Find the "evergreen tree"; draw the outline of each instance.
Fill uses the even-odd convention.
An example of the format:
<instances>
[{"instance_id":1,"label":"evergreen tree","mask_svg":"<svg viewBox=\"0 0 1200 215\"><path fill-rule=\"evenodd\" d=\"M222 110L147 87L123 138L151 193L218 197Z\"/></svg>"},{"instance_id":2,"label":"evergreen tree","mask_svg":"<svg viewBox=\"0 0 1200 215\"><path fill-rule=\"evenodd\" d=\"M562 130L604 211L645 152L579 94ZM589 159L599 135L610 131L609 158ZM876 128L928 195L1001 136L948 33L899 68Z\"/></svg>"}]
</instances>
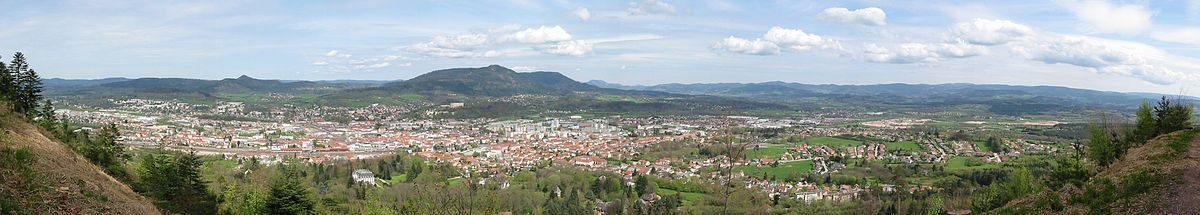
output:
<instances>
[{"instance_id":1,"label":"evergreen tree","mask_svg":"<svg viewBox=\"0 0 1200 215\"><path fill-rule=\"evenodd\" d=\"M39 111L39 124L44 128L48 130L53 130L54 126L58 120L52 103L48 100L44 100L41 111Z\"/></svg>"},{"instance_id":2,"label":"evergreen tree","mask_svg":"<svg viewBox=\"0 0 1200 215\"><path fill-rule=\"evenodd\" d=\"M1130 135L1133 143L1142 143L1158 135L1157 126L1157 120L1155 114L1152 109L1151 105L1148 101L1144 101L1141 105L1140 104L1136 113L1136 123L1132 135Z\"/></svg>"},{"instance_id":3,"label":"evergreen tree","mask_svg":"<svg viewBox=\"0 0 1200 215\"><path fill-rule=\"evenodd\" d=\"M10 101L15 101L15 96L18 88L17 85L17 75L28 69L28 65L22 52L16 52L7 68L7 70L0 74L0 95L2 95Z\"/></svg>"},{"instance_id":4,"label":"evergreen tree","mask_svg":"<svg viewBox=\"0 0 1200 215\"><path fill-rule=\"evenodd\" d=\"M42 85L40 78L33 69L28 69L17 74L16 104L15 106L18 112L24 112L29 116L35 116L36 109L35 109L38 103L42 98L41 93L43 90L41 85Z\"/></svg>"},{"instance_id":5,"label":"evergreen tree","mask_svg":"<svg viewBox=\"0 0 1200 215\"><path fill-rule=\"evenodd\" d=\"M301 183L295 174L290 171L284 170L283 176L275 180L270 186L270 198L266 201L266 206L270 214L314 214L314 203L309 197L309 191Z\"/></svg>"},{"instance_id":6,"label":"evergreen tree","mask_svg":"<svg viewBox=\"0 0 1200 215\"><path fill-rule=\"evenodd\" d=\"M1156 118L1157 130L1157 134L1163 134L1190 128L1192 127L1193 105L1189 104L1185 105L1173 99L1168 99L1164 96L1154 109Z\"/></svg>"}]
</instances>

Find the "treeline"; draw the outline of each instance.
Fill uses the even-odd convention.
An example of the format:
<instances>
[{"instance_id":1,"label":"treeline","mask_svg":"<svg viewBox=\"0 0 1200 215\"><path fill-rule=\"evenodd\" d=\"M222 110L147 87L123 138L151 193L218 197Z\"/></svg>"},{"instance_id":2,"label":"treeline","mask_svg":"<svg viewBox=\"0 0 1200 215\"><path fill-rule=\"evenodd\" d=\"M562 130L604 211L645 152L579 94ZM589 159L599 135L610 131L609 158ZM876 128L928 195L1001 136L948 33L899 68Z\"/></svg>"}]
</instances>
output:
<instances>
[{"instance_id":1,"label":"treeline","mask_svg":"<svg viewBox=\"0 0 1200 215\"><path fill-rule=\"evenodd\" d=\"M1159 135L1192 128L1194 124L1193 117L1194 105L1182 103L1174 99L1170 99L1164 96L1154 105L1147 101L1140 105L1135 115L1136 119L1132 126L1115 119L1112 115L1102 114L1097 121L1090 126L1090 137L1087 143L1087 150L1088 158L1098 166L1106 166L1122 156L1131 148L1138 146Z\"/></svg>"}]
</instances>

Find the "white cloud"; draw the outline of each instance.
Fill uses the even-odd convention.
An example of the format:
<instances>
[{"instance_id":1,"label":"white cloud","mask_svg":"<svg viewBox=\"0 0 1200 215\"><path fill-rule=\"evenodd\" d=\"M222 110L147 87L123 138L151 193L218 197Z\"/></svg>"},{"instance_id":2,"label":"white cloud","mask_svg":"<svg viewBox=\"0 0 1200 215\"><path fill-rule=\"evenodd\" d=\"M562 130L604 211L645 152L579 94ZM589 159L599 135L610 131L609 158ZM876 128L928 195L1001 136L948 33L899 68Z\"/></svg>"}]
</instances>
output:
<instances>
[{"instance_id":1,"label":"white cloud","mask_svg":"<svg viewBox=\"0 0 1200 215\"><path fill-rule=\"evenodd\" d=\"M1085 0L1081 1L1073 1L1065 2L1065 6L1074 13L1082 21L1090 25L1092 30L1101 33L1117 33L1134 34L1139 33L1151 26L1151 18L1154 14L1144 6L1140 5L1113 5L1108 2L1099 0Z\"/></svg>"},{"instance_id":2,"label":"white cloud","mask_svg":"<svg viewBox=\"0 0 1200 215\"><path fill-rule=\"evenodd\" d=\"M731 36L713 46L716 49L730 52L755 55L772 55L780 53L780 48L775 43L758 39L753 40L753 41L741 38Z\"/></svg>"},{"instance_id":3,"label":"white cloud","mask_svg":"<svg viewBox=\"0 0 1200 215\"><path fill-rule=\"evenodd\" d=\"M510 68L515 71L520 71L524 72L533 71L537 70L536 67L530 66L514 66Z\"/></svg>"},{"instance_id":4,"label":"white cloud","mask_svg":"<svg viewBox=\"0 0 1200 215\"><path fill-rule=\"evenodd\" d=\"M842 49L838 42L831 39L825 39L817 35L806 33L799 29L787 29L775 26L771 28L763 37L767 41L774 43L780 47L787 48L797 51L806 51L814 48L829 49Z\"/></svg>"},{"instance_id":5,"label":"white cloud","mask_svg":"<svg viewBox=\"0 0 1200 215\"><path fill-rule=\"evenodd\" d=\"M582 40L575 40L573 41L564 41L556 43L556 44L540 46L536 47L536 49L545 53L552 54L560 55L583 56L592 51L594 44L590 42Z\"/></svg>"},{"instance_id":6,"label":"white cloud","mask_svg":"<svg viewBox=\"0 0 1200 215\"><path fill-rule=\"evenodd\" d=\"M325 56L334 57L344 58L348 58L352 56L353 55L342 53L338 52L340 51L335 50L331 50L331 51L326 53Z\"/></svg>"},{"instance_id":7,"label":"white cloud","mask_svg":"<svg viewBox=\"0 0 1200 215\"><path fill-rule=\"evenodd\" d=\"M440 36L434 37L431 41L427 42L428 46L441 48L465 50L470 50L483 47L489 43L489 36L486 34L463 34L465 35L451 36L453 37Z\"/></svg>"},{"instance_id":8,"label":"white cloud","mask_svg":"<svg viewBox=\"0 0 1200 215\"><path fill-rule=\"evenodd\" d=\"M312 65L320 66L324 66L329 64L328 62L324 61L315 61L317 62L313 62Z\"/></svg>"},{"instance_id":9,"label":"white cloud","mask_svg":"<svg viewBox=\"0 0 1200 215\"><path fill-rule=\"evenodd\" d=\"M806 33L799 29L788 29L776 26L768 30L763 37L750 40L731 36L717 43L714 48L720 50L737 53L757 55L769 55L778 54L785 50L796 51L807 51L815 48L820 49L830 49L841 50L842 48L839 42L835 40L823 38L818 35Z\"/></svg>"},{"instance_id":10,"label":"white cloud","mask_svg":"<svg viewBox=\"0 0 1200 215\"><path fill-rule=\"evenodd\" d=\"M1022 40L1035 33L1030 27L1005 20L975 19L969 22L962 22L957 24L951 28L951 33L956 40L960 40L968 43L980 45L998 45L1017 40Z\"/></svg>"},{"instance_id":11,"label":"white cloud","mask_svg":"<svg viewBox=\"0 0 1200 215\"><path fill-rule=\"evenodd\" d=\"M522 26L518 24L508 24L510 25L505 25L500 27L489 29L490 34L491 33L506 33L514 31L519 30Z\"/></svg>"},{"instance_id":12,"label":"white cloud","mask_svg":"<svg viewBox=\"0 0 1200 215\"><path fill-rule=\"evenodd\" d=\"M383 62L381 63L374 64L368 65L356 65L355 68L358 69L374 69L386 67L390 65L392 65L388 62Z\"/></svg>"},{"instance_id":13,"label":"white cloud","mask_svg":"<svg viewBox=\"0 0 1200 215\"><path fill-rule=\"evenodd\" d=\"M986 53L986 49L981 46L961 43L936 43L932 44L918 43L905 43L891 49L872 43L867 43L865 47L866 58L868 62L906 64L911 63L936 62L951 59L964 58L976 56Z\"/></svg>"},{"instance_id":14,"label":"white cloud","mask_svg":"<svg viewBox=\"0 0 1200 215\"><path fill-rule=\"evenodd\" d=\"M492 51L480 52L473 51L467 50L460 50L456 49L444 48L434 46L429 43L418 43L405 48L407 51L424 55L442 57L456 58L475 57L484 57L486 53Z\"/></svg>"},{"instance_id":15,"label":"white cloud","mask_svg":"<svg viewBox=\"0 0 1200 215\"><path fill-rule=\"evenodd\" d=\"M870 26L879 26L886 25L886 14L881 8L871 7L858 9L851 11L846 8L836 8L828 8L818 15L818 19L828 22L846 24L856 24Z\"/></svg>"},{"instance_id":16,"label":"white cloud","mask_svg":"<svg viewBox=\"0 0 1200 215\"><path fill-rule=\"evenodd\" d=\"M1190 44L1200 46L1200 28L1192 27L1187 28L1176 28L1169 30L1154 31L1149 35L1153 38L1162 41L1182 43Z\"/></svg>"},{"instance_id":17,"label":"white cloud","mask_svg":"<svg viewBox=\"0 0 1200 215\"><path fill-rule=\"evenodd\" d=\"M537 28L528 28L524 30L516 32L506 37L509 40L524 43L540 43L555 42L571 40L572 36L561 27L557 25L553 27L541 26Z\"/></svg>"},{"instance_id":18,"label":"white cloud","mask_svg":"<svg viewBox=\"0 0 1200 215\"><path fill-rule=\"evenodd\" d=\"M575 16L581 20L586 21L590 19L591 18L591 14L587 8L586 8L581 7L571 12L571 14Z\"/></svg>"},{"instance_id":19,"label":"white cloud","mask_svg":"<svg viewBox=\"0 0 1200 215\"><path fill-rule=\"evenodd\" d=\"M660 14L672 14L676 12L676 8L674 6L664 2L653 0L644 0L640 2L630 2L627 6L627 10L630 14L635 15Z\"/></svg>"},{"instance_id":20,"label":"white cloud","mask_svg":"<svg viewBox=\"0 0 1200 215\"><path fill-rule=\"evenodd\" d=\"M1017 44L1013 47L1014 51L1029 59L1051 64L1066 64L1089 68L1099 73L1129 76L1160 85L1176 83L1182 81L1197 81L1197 74L1179 72L1183 71L1195 71L1200 70L1200 65L1196 64L1194 59L1180 57L1169 54L1162 50L1152 46L1140 43L1076 35L1047 34L1041 38L1027 43Z\"/></svg>"}]
</instances>

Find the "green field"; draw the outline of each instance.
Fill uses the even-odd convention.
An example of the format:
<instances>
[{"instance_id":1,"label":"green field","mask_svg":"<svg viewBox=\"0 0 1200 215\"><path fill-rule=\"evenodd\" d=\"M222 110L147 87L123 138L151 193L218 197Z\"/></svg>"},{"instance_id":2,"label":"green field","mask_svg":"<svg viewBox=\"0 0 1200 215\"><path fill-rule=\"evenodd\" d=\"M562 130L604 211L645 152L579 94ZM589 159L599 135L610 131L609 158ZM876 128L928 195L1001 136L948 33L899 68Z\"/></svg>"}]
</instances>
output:
<instances>
[{"instance_id":1,"label":"green field","mask_svg":"<svg viewBox=\"0 0 1200 215\"><path fill-rule=\"evenodd\" d=\"M806 140L810 144L818 145L839 146L857 146L862 145L862 142L853 140L849 140L840 138L832 137L824 136L826 137L818 137Z\"/></svg>"},{"instance_id":2,"label":"green field","mask_svg":"<svg viewBox=\"0 0 1200 215\"><path fill-rule=\"evenodd\" d=\"M743 166L735 168L735 171L742 171L749 176L757 177L761 177L765 171L768 176L775 176L775 178L781 179L791 175L801 174L811 172L813 168L813 161L809 160L805 161L798 161L781 164L777 167L764 166L760 167L754 166Z\"/></svg>"},{"instance_id":3,"label":"green field","mask_svg":"<svg viewBox=\"0 0 1200 215\"><path fill-rule=\"evenodd\" d=\"M774 159L778 160L781 155L788 151L786 150L784 145L773 145L765 147L754 149L747 150L746 157L750 159L759 159L763 158Z\"/></svg>"},{"instance_id":4,"label":"green field","mask_svg":"<svg viewBox=\"0 0 1200 215\"><path fill-rule=\"evenodd\" d=\"M900 141L902 142L885 143L887 151L888 150L896 150L913 151L917 151L921 149L914 141Z\"/></svg>"},{"instance_id":5,"label":"green field","mask_svg":"<svg viewBox=\"0 0 1200 215\"><path fill-rule=\"evenodd\" d=\"M680 194L683 198L683 201L684 205L687 205L703 196L703 194L699 193L687 192L683 192ZM657 193L661 196L671 195L678 192L674 190L665 188L658 188Z\"/></svg>"},{"instance_id":6,"label":"green field","mask_svg":"<svg viewBox=\"0 0 1200 215\"><path fill-rule=\"evenodd\" d=\"M975 145L979 148L979 150L986 152L990 152L992 149L983 142L972 141L971 143Z\"/></svg>"},{"instance_id":7,"label":"green field","mask_svg":"<svg viewBox=\"0 0 1200 215\"><path fill-rule=\"evenodd\" d=\"M418 94L414 94L408 93L410 94L404 94L400 95L401 98L412 101L422 101L426 98L423 96Z\"/></svg>"},{"instance_id":8,"label":"green field","mask_svg":"<svg viewBox=\"0 0 1200 215\"><path fill-rule=\"evenodd\" d=\"M988 163L983 163L983 161L979 161L980 165L976 166L968 166L967 163L969 159L981 159L976 157L972 157L956 156L947 162L945 168L948 170L969 169L988 168L994 168L999 167L999 165Z\"/></svg>"}]
</instances>

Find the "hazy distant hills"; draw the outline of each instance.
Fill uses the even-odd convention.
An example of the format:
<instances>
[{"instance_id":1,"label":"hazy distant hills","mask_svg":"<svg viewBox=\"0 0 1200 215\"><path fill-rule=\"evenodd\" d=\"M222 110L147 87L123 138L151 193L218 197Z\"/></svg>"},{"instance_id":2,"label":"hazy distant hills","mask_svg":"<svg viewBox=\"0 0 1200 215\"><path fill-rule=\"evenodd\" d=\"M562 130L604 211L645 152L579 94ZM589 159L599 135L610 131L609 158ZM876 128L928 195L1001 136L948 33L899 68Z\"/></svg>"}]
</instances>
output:
<instances>
[{"instance_id":1,"label":"hazy distant hills","mask_svg":"<svg viewBox=\"0 0 1200 215\"><path fill-rule=\"evenodd\" d=\"M586 82L594 86L618 89L659 91L664 92L699 95L709 95L760 98L810 98L857 97L883 102L916 103L938 104L988 100L995 101L1000 100L1026 102L1035 102L1059 105L1084 106L1103 106L1124 109L1134 108L1144 100L1148 99L1152 101L1162 96L1175 97L1181 96L1147 93L1124 93L1049 86L1023 86L988 84L968 84L964 83L942 84L898 84L854 85L838 85L826 84L820 85L780 82L740 83L665 84L646 86L635 86L615 84L597 80ZM1199 100L1195 97L1183 96L1187 100Z\"/></svg>"},{"instance_id":2,"label":"hazy distant hills","mask_svg":"<svg viewBox=\"0 0 1200 215\"><path fill-rule=\"evenodd\" d=\"M1147 93L1124 93L1046 86L1022 86L983 84L936 84L818 85L781 82L743 83L666 84L648 86L629 86L594 80L583 84L560 73L544 71L520 73L498 65L484 67L436 70L405 81L367 81L349 80L327 81L288 81L255 79L248 76L215 80L172 78L141 78L135 79L115 78L88 80L46 79L47 95L94 99L119 97L125 98L175 99L196 102L227 100L258 102L268 105L278 102L333 106L363 106L373 104L431 104L451 102L476 103L468 108L457 110L471 116L487 116L500 113L518 114L535 112L539 110L591 110L616 113L625 111L638 112L679 113L750 110L816 110L831 107L878 111L904 108L908 110L955 107L984 107L983 111L1008 115L1040 114L1050 112L1076 112L1082 109L1098 108L1129 110L1147 99L1152 100L1164 95ZM293 96L272 96L277 94L287 94Z\"/></svg>"}]
</instances>

